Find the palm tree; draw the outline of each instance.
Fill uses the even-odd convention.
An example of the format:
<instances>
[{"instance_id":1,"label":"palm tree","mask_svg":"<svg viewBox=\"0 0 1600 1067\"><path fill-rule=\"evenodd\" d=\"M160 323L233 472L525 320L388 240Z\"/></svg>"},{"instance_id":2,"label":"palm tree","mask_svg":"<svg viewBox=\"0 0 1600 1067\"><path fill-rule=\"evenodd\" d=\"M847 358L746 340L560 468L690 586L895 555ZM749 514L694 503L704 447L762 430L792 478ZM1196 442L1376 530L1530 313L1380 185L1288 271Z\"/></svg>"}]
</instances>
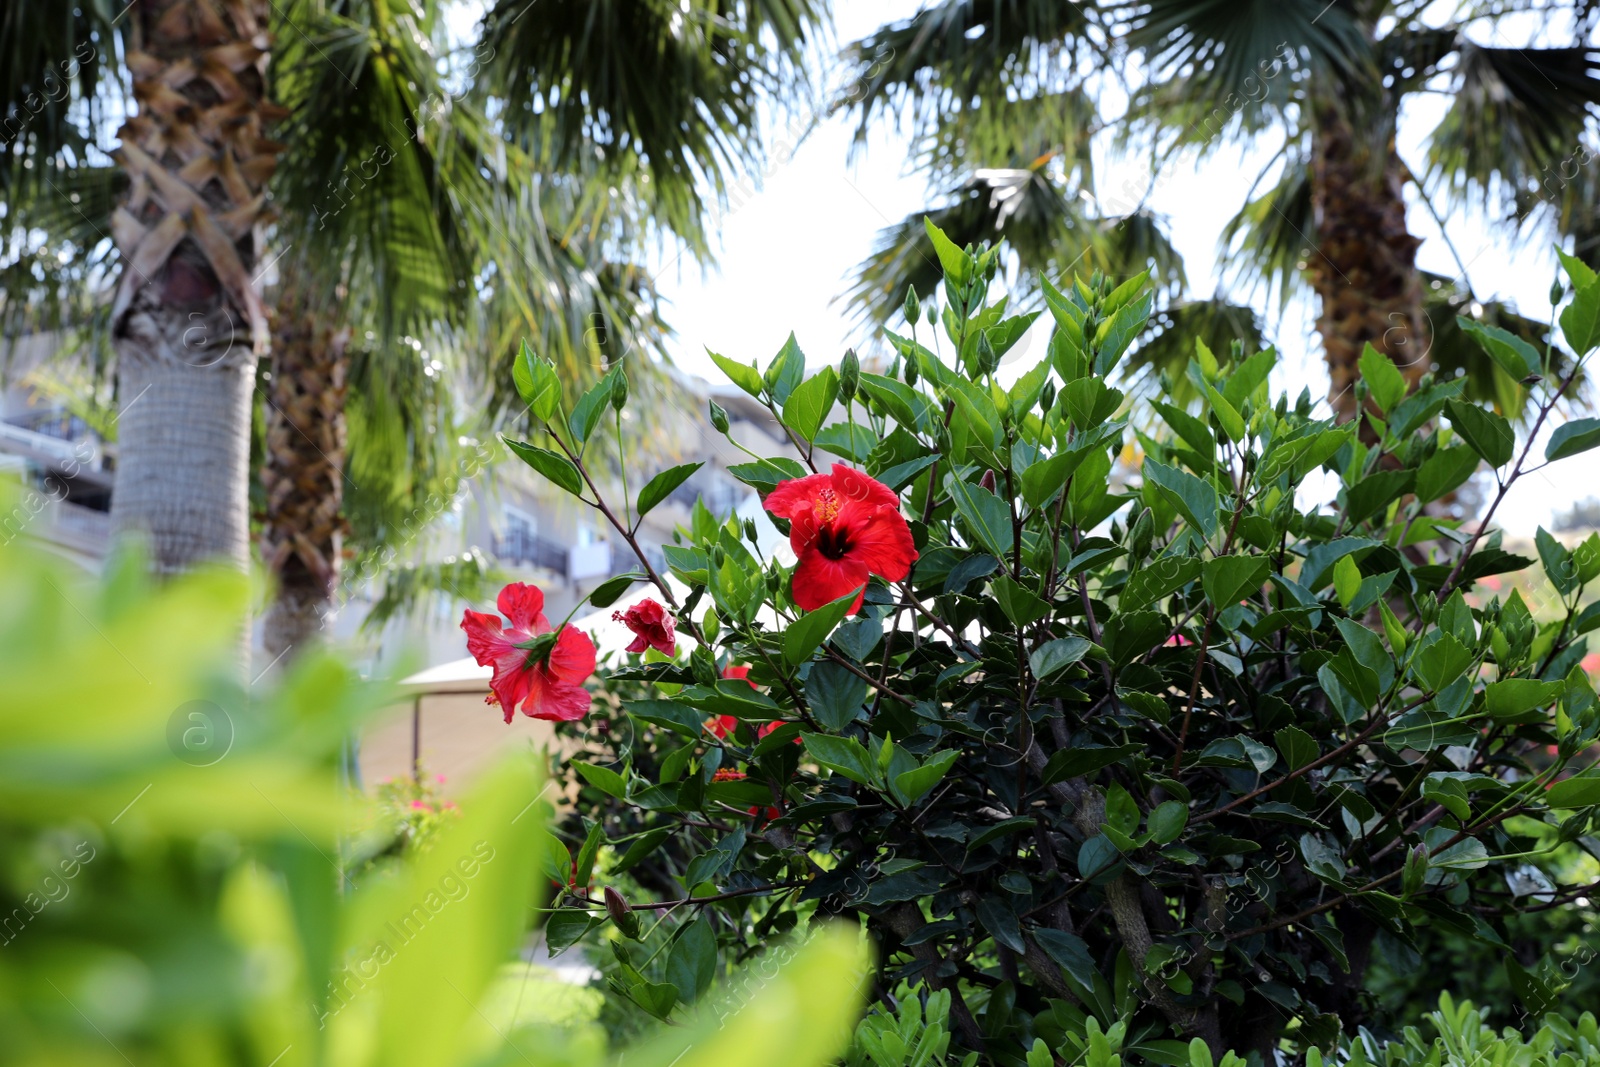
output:
<instances>
[{"instance_id":1,"label":"palm tree","mask_svg":"<svg viewBox=\"0 0 1600 1067\"><path fill-rule=\"evenodd\" d=\"M1181 150L1207 152L1242 141L1277 138L1282 182L1247 205L1230 229L1232 266L1287 291L1305 277L1320 300L1318 327L1330 376L1330 400L1343 418L1356 411L1349 385L1365 343L1389 354L1415 379L1436 363L1444 373L1468 363L1489 379L1488 362L1470 345L1439 346L1430 331L1429 283L1416 268L1417 238L1407 228L1404 188L1411 184L1432 211L1431 195L1474 198L1508 209L1536 194L1548 168L1582 148L1600 92L1591 61L1582 47L1524 48L1482 45L1509 11L1534 5L1464 4L1454 21L1441 25L1423 22L1425 3L1373 0L1259 0L1233 5L1204 0L1080 3L1069 0L943 0L853 45L849 54L867 78L851 102L862 126L883 113L909 115L921 158L939 176L1031 167L1056 193L1073 236L1046 258L1055 269L1095 248L1097 234L1117 228L1119 211L1090 212L1075 194L1094 192L1090 139L1102 121L1091 101L1137 58L1142 81L1119 84L1132 101L1117 121L1119 144L1149 147L1158 173ZM1395 147L1395 128L1403 100L1417 92L1448 94L1451 103L1414 175ZM1561 30L1581 45L1594 22L1593 6L1574 3L1538 9L1571 16ZM1593 211L1566 190L1557 232L1593 231ZM884 264L881 255L863 266L863 282Z\"/></svg>"},{"instance_id":2,"label":"palm tree","mask_svg":"<svg viewBox=\"0 0 1600 1067\"><path fill-rule=\"evenodd\" d=\"M574 390L623 351L658 349L663 330L647 275L624 261L651 232L673 232L703 256L701 181L717 195L723 178L700 154L714 149L723 165L735 165L737 147L756 147L757 94L779 85L766 72L775 50L790 63L822 8L806 0L767 5L758 13L654 3L607 5L611 15L647 35L608 36L559 5L518 27L519 13L492 12L459 92L450 93L436 52L438 4L396 5L370 0L296 0L273 7L278 33L274 87L283 107L268 109L286 146L272 186L277 251L268 265L279 277L273 359L261 376L266 400L259 503L265 559L278 579L279 594L265 626L268 651L275 655L305 644L331 600L348 531L369 549L383 542L426 490L454 492L443 471L453 414L439 392L446 351L476 350L497 411L509 406L511 358L525 336L556 361ZM49 221L50 249L26 247L7 263L7 311L17 320L85 310L71 295L106 265L97 257L95 211L60 189L119 187L116 171L87 164L65 119L34 146L60 179L28 203L33 222ZM55 50L70 53L93 31L103 46L115 29L116 15L90 4L89 14L56 27ZM554 99L538 113L505 109L495 90L519 102L519 64L531 63ZM602 84L618 70L632 77L651 54L671 56L652 81L613 95ZM576 150L580 138L602 128L627 133L602 160ZM213 343L195 363L237 362L256 348ZM10 20L2 43L36 39L36 30ZM93 102L93 64L78 72L80 92ZM186 339L197 351L214 333L193 328ZM249 447L245 417L228 454ZM551 29L572 39L550 53ZM501 125L487 120L491 109L515 118ZM492 79L480 60L501 55ZM125 455L145 446L123 434ZM197 508L220 506L173 493ZM162 557L182 562L181 545Z\"/></svg>"}]
</instances>

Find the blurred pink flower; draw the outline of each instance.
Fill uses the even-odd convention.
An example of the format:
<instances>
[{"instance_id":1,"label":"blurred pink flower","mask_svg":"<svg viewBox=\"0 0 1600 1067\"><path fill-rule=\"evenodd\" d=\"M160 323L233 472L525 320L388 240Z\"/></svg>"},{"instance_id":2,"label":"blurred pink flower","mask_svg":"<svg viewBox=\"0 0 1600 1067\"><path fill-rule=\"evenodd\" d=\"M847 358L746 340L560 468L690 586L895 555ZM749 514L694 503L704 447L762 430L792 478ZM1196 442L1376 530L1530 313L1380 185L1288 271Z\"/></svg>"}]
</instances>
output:
<instances>
[{"instance_id":1,"label":"blurred pink flower","mask_svg":"<svg viewBox=\"0 0 1600 1067\"><path fill-rule=\"evenodd\" d=\"M1600 673L1600 653L1590 653L1582 658L1579 665L1586 673L1593 674Z\"/></svg>"}]
</instances>

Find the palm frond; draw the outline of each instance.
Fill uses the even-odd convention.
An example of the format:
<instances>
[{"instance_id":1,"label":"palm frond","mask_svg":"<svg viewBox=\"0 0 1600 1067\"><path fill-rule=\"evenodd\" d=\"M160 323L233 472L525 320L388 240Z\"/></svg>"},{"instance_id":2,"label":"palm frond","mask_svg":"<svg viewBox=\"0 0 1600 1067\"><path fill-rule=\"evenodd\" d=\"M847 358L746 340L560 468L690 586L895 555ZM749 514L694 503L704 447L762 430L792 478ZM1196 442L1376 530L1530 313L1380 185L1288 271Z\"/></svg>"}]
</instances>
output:
<instances>
[{"instance_id":1,"label":"palm frond","mask_svg":"<svg viewBox=\"0 0 1600 1067\"><path fill-rule=\"evenodd\" d=\"M898 117L907 110L914 129L925 136L959 114L1001 104L1005 100L1041 97L1063 89L1062 56L1081 44L1090 25L1088 8L1071 0L943 0L848 46L843 56L856 74L840 106L859 114L856 139L864 139L870 120L884 112Z\"/></svg>"},{"instance_id":2,"label":"palm frond","mask_svg":"<svg viewBox=\"0 0 1600 1067\"><path fill-rule=\"evenodd\" d=\"M1429 137L1428 160L1431 180L1460 195L1471 190L1486 198L1498 180L1509 192L1538 186L1545 177L1545 170L1577 150L1600 102L1600 62L1585 48L1534 49L1490 48L1463 41L1451 107Z\"/></svg>"},{"instance_id":3,"label":"palm frond","mask_svg":"<svg viewBox=\"0 0 1600 1067\"><path fill-rule=\"evenodd\" d=\"M483 85L505 104L500 118L524 149L564 166L585 153L625 172L640 167L654 190L656 208L674 230L692 238L700 236L704 188L722 196L727 176L759 164L761 101L796 84L798 61L826 12L826 0L566 0L496 0L482 20Z\"/></svg>"},{"instance_id":4,"label":"palm frond","mask_svg":"<svg viewBox=\"0 0 1600 1067\"><path fill-rule=\"evenodd\" d=\"M1130 112L1133 130L1159 123L1165 135L1182 143L1213 144L1229 139L1222 134L1253 134L1283 119L1300 79L1328 77L1359 81L1372 70L1373 55L1349 0L1169 0L1151 0L1137 8L1129 23L1126 42L1145 57L1151 72L1144 91L1135 98Z\"/></svg>"},{"instance_id":5,"label":"palm frond","mask_svg":"<svg viewBox=\"0 0 1600 1067\"><path fill-rule=\"evenodd\" d=\"M0 11L0 192L39 178L38 163L63 156L75 165L86 161L105 117L103 93L117 90L118 69L105 64L114 47L115 23L123 5L112 0L76 0L70 3L8 3Z\"/></svg>"},{"instance_id":6,"label":"palm frond","mask_svg":"<svg viewBox=\"0 0 1600 1067\"><path fill-rule=\"evenodd\" d=\"M1312 184L1309 168L1295 152L1289 152L1279 180L1258 197L1249 201L1226 223L1219 238L1220 256L1234 283L1244 285L1247 292L1264 291L1270 300L1275 292L1280 314L1292 296L1310 291L1305 272L1306 258L1314 245L1315 223L1312 202Z\"/></svg>"}]
</instances>

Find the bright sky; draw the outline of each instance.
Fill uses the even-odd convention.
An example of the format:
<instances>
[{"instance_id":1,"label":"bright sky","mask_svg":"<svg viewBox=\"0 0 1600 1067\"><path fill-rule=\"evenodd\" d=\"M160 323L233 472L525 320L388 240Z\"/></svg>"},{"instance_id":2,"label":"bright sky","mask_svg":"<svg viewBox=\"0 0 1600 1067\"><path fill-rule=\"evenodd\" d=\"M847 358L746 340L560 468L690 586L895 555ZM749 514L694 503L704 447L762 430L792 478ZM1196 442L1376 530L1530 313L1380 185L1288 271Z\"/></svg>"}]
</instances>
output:
<instances>
[{"instance_id":1,"label":"bright sky","mask_svg":"<svg viewBox=\"0 0 1600 1067\"><path fill-rule=\"evenodd\" d=\"M935 201L921 180L907 169L907 142L887 129L877 130L853 164L847 160L853 130L848 118L824 118L793 152L778 151L756 188L741 187L738 205L722 217L718 263L708 269L664 253L657 282L670 303L667 316L677 332L672 354L679 367L718 382L723 376L704 354L706 348L742 361L771 359L792 329L812 365L836 361L848 346L861 340L836 298L845 291L850 271L868 255L878 230ZM1229 149L1178 168L1161 179L1149 207L1167 218L1171 239L1184 258L1193 292L1204 295L1217 285L1216 246L1224 222L1234 214L1271 152L1265 148L1250 154ZM1547 292L1557 264L1546 235L1518 246L1477 218L1455 216L1445 221L1479 299L1507 299L1532 318L1549 315ZM1568 460L1519 483L1496 516L1512 533L1529 534L1557 509L1596 491L1595 480L1583 475L1583 462ZM1269 333L1284 356L1274 384L1294 395L1306 384L1320 398L1327 383L1317 350L1314 306L1300 300L1278 321L1268 317ZM912 0L836 4L838 40L856 40L887 20L911 14L919 5ZM1418 265L1454 278L1461 271L1425 207L1414 202L1408 221L1412 232L1424 238ZM1401 127L1400 152L1420 173L1423 135L1436 123L1443 99L1415 96ZM1150 177L1143 162L1104 167L1101 193L1119 189L1130 178L1142 190ZM794 138L780 129L772 142L779 149ZM1264 294L1253 301L1264 309Z\"/></svg>"}]
</instances>

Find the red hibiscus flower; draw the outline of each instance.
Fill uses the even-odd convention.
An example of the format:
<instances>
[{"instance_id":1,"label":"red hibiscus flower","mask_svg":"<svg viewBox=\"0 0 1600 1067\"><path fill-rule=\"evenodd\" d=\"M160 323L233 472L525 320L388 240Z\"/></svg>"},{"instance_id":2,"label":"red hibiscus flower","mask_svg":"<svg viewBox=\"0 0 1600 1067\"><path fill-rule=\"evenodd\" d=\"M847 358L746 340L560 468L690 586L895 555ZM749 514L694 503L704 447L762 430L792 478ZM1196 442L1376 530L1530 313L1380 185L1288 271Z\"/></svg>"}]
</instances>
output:
<instances>
[{"instance_id":1,"label":"red hibiscus flower","mask_svg":"<svg viewBox=\"0 0 1600 1067\"><path fill-rule=\"evenodd\" d=\"M713 783L745 780L748 776L743 772L727 769L719 769L714 774L712 778Z\"/></svg>"},{"instance_id":2,"label":"red hibiscus flower","mask_svg":"<svg viewBox=\"0 0 1600 1067\"><path fill-rule=\"evenodd\" d=\"M898 496L885 485L847 466L835 463L830 474L817 474L780 483L765 500L766 511L791 521L791 545L799 560L792 582L794 602L804 610L811 611L855 591L852 614L860 609L869 575L876 574L890 581L904 580L917 556L909 528L900 513Z\"/></svg>"},{"instance_id":3,"label":"red hibiscus flower","mask_svg":"<svg viewBox=\"0 0 1600 1067\"><path fill-rule=\"evenodd\" d=\"M636 636L626 650L630 653L641 653L652 647L669 657L675 655L675 620L662 604L653 599L646 598L628 608L626 612L613 612L613 619L623 622Z\"/></svg>"},{"instance_id":4,"label":"red hibiscus flower","mask_svg":"<svg viewBox=\"0 0 1600 1067\"><path fill-rule=\"evenodd\" d=\"M500 706L509 725L519 704L524 714L537 719L569 721L581 718L590 710L591 697L582 684L595 671L596 651L590 637L567 625L552 640L538 640L553 630L542 610L545 596L537 587L523 583L511 583L500 592L496 606L511 624L503 629L500 617L466 609L461 625L466 634L468 650L480 666L492 666L491 695L485 702Z\"/></svg>"}]
</instances>

